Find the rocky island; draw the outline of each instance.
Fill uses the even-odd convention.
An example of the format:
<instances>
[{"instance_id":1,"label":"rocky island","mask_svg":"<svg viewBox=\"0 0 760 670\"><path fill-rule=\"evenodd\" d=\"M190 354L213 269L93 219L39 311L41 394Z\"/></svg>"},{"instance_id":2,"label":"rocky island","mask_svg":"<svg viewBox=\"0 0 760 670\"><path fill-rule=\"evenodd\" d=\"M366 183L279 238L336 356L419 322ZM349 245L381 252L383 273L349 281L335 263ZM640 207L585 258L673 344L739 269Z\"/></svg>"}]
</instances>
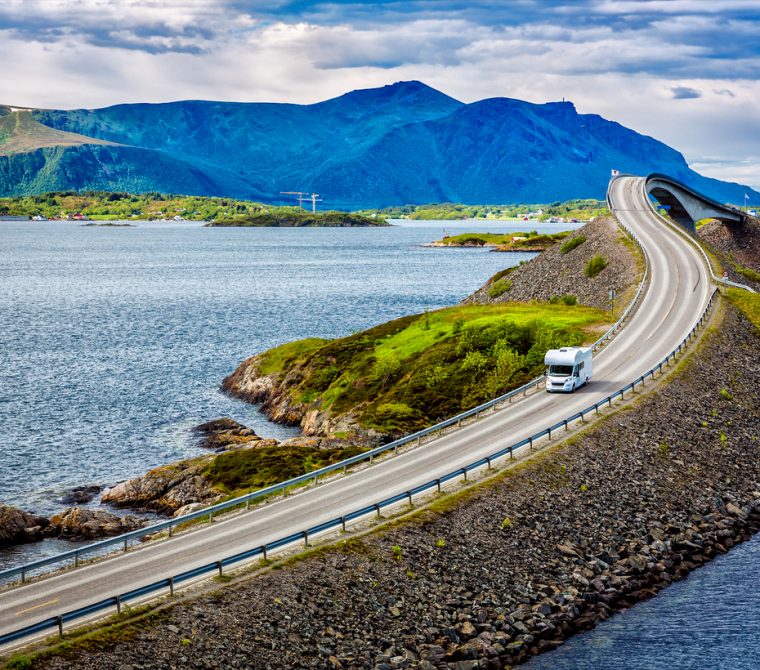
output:
<instances>
[{"instance_id":1,"label":"rocky island","mask_svg":"<svg viewBox=\"0 0 760 670\"><path fill-rule=\"evenodd\" d=\"M391 225L384 219L371 217L349 212L330 211L314 213L299 211L285 211L280 210L259 213L238 217L219 220L205 224L210 227L374 227Z\"/></svg>"},{"instance_id":2,"label":"rocky island","mask_svg":"<svg viewBox=\"0 0 760 670\"><path fill-rule=\"evenodd\" d=\"M488 233L465 233L453 236L446 236L441 239L426 245L432 247L490 247L493 251L504 252L543 252L559 241L567 238L572 235L572 231L564 231L556 233L540 234L535 231L530 232L517 232L504 234Z\"/></svg>"}]
</instances>

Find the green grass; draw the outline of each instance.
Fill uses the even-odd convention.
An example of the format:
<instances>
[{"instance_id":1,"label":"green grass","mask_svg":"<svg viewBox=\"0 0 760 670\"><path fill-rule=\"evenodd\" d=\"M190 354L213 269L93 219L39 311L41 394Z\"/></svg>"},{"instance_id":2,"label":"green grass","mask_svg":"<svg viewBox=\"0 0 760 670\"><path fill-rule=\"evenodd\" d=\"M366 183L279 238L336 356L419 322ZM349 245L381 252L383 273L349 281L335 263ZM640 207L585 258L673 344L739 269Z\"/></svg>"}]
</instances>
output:
<instances>
[{"instance_id":1,"label":"green grass","mask_svg":"<svg viewBox=\"0 0 760 670\"><path fill-rule=\"evenodd\" d=\"M283 346L263 355L265 374L290 373L288 390L293 398L336 416L348 412L358 413L359 426L393 436L421 428L511 389L542 371L545 351L556 346L580 344L593 338L595 329L606 321L606 315L598 310L576 305L537 303L501 303L490 305L464 305L402 318L341 339Z\"/></svg>"},{"instance_id":2,"label":"green grass","mask_svg":"<svg viewBox=\"0 0 760 670\"><path fill-rule=\"evenodd\" d=\"M330 341L325 339L315 338L308 338L287 343L268 350L261 357L259 365L259 371L261 375L267 375L283 369L288 361L296 357L317 349Z\"/></svg>"},{"instance_id":3,"label":"green grass","mask_svg":"<svg viewBox=\"0 0 760 670\"><path fill-rule=\"evenodd\" d=\"M492 298L496 298L508 292L512 287L512 281L506 278L502 278L493 282L489 288L489 296Z\"/></svg>"},{"instance_id":4,"label":"green grass","mask_svg":"<svg viewBox=\"0 0 760 670\"><path fill-rule=\"evenodd\" d=\"M741 289L729 288L725 294L728 299L747 316L752 323L760 330L760 294L754 294Z\"/></svg>"},{"instance_id":5,"label":"green grass","mask_svg":"<svg viewBox=\"0 0 760 670\"><path fill-rule=\"evenodd\" d=\"M607 262L606 258L600 255L594 255L588 262L584 270L585 275L590 278L594 277L607 267Z\"/></svg>"},{"instance_id":6,"label":"green grass","mask_svg":"<svg viewBox=\"0 0 760 670\"><path fill-rule=\"evenodd\" d=\"M568 253L582 244L587 240L584 235L578 235L580 236L573 237L561 245L560 251L563 255Z\"/></svg>"},{"instance_id":7,"label":"green grass","mask_svg":"<svg viewBox=\"0 0 760 670\"><path fill-rule=\"evenodd\" d=\"M219 455L206 467L203 475L212 485L229 494L235 494L266 487L309 472L361 453L361 449L354 447L339 449L322 449L315 447L293 446L289 447L275 446L266 446L227 452Z\"/></svg>"},{"instance_id":8,"label":"green grass","mask_svg":"<svg viewBox=\"0 0 760 670\"><path fill-rule=\"evenodd\" d=\"M290 208L279 208L271 211L254 213L239 217L219 220L208 225L215 227L307 227L322 226L329 227L362 226L369 227L389 225L383 217L372 218L354 213L335 211L326 211L313 213Z\"/></svg>"}]
</instances>

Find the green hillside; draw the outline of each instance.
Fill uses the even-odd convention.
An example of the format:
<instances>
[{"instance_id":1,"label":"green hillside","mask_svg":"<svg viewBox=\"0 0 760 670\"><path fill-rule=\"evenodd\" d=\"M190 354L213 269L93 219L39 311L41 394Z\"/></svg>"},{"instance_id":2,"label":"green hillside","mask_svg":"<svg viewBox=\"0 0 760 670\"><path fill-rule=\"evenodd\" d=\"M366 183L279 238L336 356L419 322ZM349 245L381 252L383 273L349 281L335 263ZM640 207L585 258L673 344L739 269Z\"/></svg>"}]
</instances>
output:
<instances>
[{"instance_id":1,"label":"green hillside","mask_svg":"<svg viewBox=\"0 0 760 670\"><path fill-rule=\"evenodd\" d=\"M42 148L55 147L71 147L89 144L102 145L113 145L114 143L52 128L36 121L30 112L11 112L0 116L0 156L8 156L15 154L32 152Z\"/></svg>"}]
</instances>

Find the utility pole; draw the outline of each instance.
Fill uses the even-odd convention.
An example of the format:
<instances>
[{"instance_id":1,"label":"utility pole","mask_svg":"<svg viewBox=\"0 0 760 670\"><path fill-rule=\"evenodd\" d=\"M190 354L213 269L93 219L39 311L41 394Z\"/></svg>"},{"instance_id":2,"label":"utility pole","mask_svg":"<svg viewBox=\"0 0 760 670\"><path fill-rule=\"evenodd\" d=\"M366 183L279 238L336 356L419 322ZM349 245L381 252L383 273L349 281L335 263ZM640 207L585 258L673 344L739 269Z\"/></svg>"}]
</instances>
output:
<instances>
[{"instance_id":1,"label":"utility pole","mask_svg":"<svg viewBox=\"0 0 760 670\"><path fill-rule=\"evenodd\" d=\"M319 194L313 193L308 197L311 199L312 203L312 213L316 213L316 203L323 200L319 196Z\"/></svg>"}]
</instances>

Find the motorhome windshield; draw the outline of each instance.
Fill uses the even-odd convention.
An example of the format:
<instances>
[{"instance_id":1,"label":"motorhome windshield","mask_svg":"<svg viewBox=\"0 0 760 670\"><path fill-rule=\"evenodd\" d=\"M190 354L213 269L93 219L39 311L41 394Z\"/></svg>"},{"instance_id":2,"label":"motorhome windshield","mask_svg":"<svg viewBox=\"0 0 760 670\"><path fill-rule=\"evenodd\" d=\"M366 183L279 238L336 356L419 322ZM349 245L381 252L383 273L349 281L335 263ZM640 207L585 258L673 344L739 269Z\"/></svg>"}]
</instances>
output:
<instances>
[{"instance_id":1,"label":"motorhome windshield","mask_svg":"<svg viewBox=\"0 0 760 670\"><path fill-rule=\"evenodd\" d=\"M563 365L551 365L549 367L548 374L552 376L570 376L573 370L573 366Z\"/></svg>"}]
</instances>

